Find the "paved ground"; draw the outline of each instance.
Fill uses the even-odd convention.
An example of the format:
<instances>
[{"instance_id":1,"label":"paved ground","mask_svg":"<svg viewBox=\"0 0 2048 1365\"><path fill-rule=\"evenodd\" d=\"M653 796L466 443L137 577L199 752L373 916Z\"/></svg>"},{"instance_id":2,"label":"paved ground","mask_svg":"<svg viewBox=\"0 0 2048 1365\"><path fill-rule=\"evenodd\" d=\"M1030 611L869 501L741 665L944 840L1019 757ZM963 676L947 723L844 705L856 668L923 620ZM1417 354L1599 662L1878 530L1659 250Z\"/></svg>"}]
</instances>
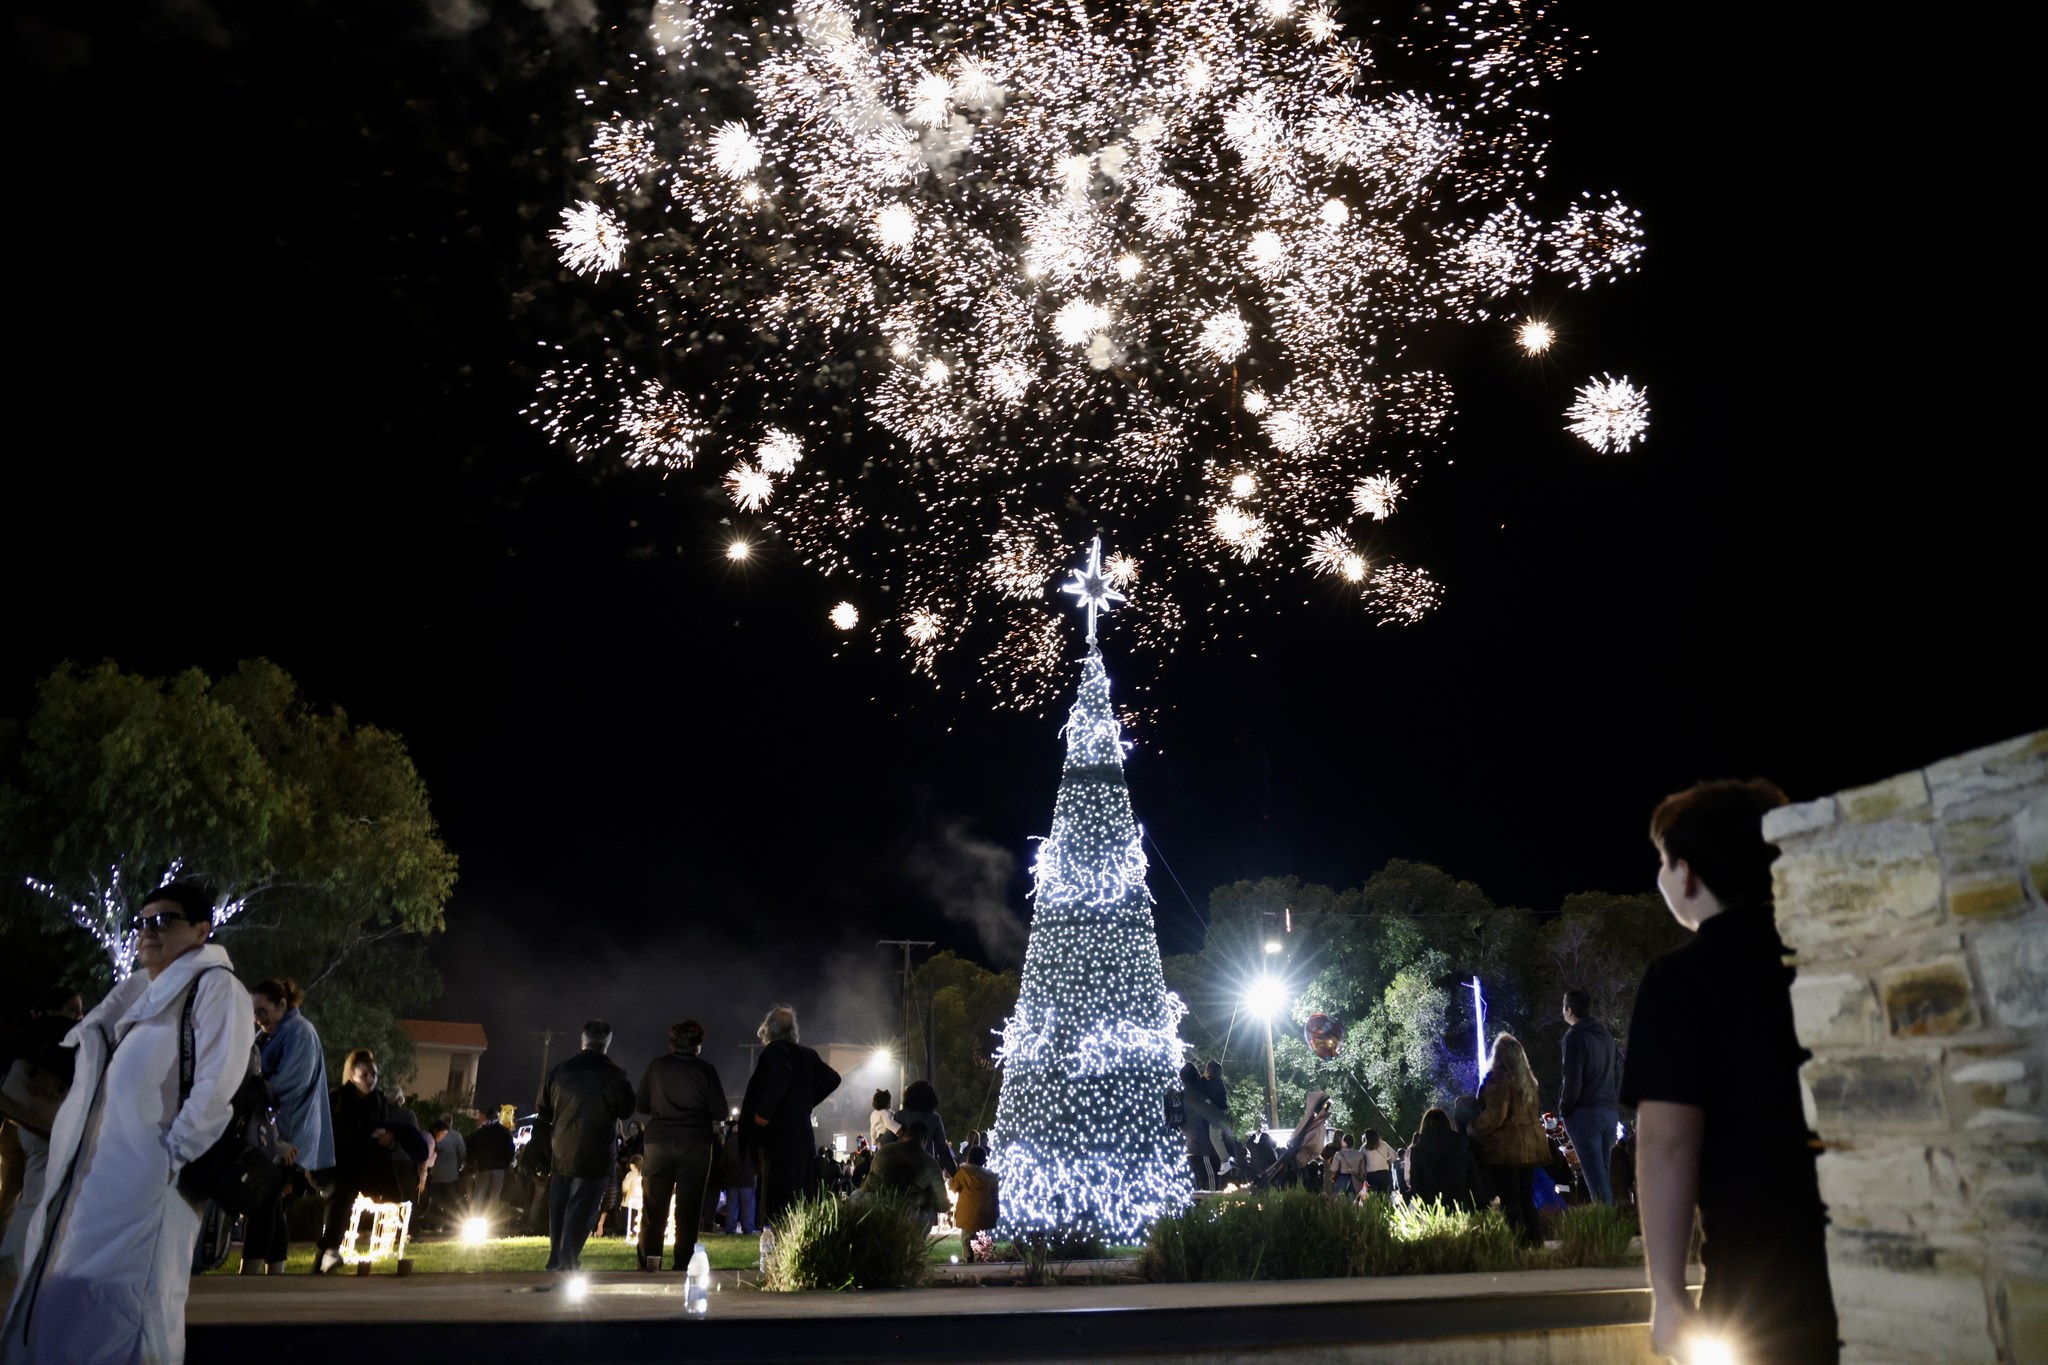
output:
<instances>
[{"instance_id":1,"label":"paved ground","mask_svg":"<svg viewBox=\"0 0 2048 1365\"><path fill-rule=\"evenodd\" d=\"M195 1283L187 1316L192 1363L285 1359L301 1365L405 1356L516 1362L639 1361L688 1354L692 1359L766 1362L803 1360L1084 1361L1136 1356L1231 1359L1291 1351L1326 1360L1380 1358L1360 1353L1390 1344L1519 1339L1538 1344L1543 1359L1578 1359L1564 1343L1617 1340L1648 1319L1641 1269L1207 1285L1115 1284L1037 1288L968 1286L865 1293L763 1294L723 1279L705 1320L683 1319L679 1276L592 1274L581 1297L572 1295L562 1277L535 1274L263 1278L215 1277ZM1432 1358L1509 1359L1473 1352Z\"/></svg>"}]
</instances>

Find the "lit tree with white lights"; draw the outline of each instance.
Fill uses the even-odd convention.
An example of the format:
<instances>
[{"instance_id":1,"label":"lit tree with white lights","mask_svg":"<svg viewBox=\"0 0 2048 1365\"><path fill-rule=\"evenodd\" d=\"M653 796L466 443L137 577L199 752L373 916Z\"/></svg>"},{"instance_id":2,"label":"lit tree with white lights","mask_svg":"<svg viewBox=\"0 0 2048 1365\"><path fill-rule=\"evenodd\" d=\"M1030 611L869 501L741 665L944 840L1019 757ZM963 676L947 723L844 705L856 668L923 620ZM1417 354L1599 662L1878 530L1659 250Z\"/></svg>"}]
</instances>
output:
<instances>
[{"instance_id":1,"label":"lit tree with white lights","mask_svg":"<svg viewBox=\"0 0 2048 1365\"><path fill-rule=\"evenodd\" d=\"M1000 1056L1005 1072L993 1139L993 1163L1002 1177L1005 1232L1128 1241L1154 1216L1180 1209L1192 1198L1181 1138L1164 1124L1163 1095L1175 1081L1183 1052L1177 1029L1186 1008L1165 986L1145 875L1147 867L1123 774L1124 745L1095 631L1096 614L1123 600L1105 574L1098 540L1067 590L1088 613L1088 646L1079 691L1066 723L1067 752L1051 830L1034 863L1034 910L1018 1006L1004 1028Z\"/></svg>"}]
</instances>

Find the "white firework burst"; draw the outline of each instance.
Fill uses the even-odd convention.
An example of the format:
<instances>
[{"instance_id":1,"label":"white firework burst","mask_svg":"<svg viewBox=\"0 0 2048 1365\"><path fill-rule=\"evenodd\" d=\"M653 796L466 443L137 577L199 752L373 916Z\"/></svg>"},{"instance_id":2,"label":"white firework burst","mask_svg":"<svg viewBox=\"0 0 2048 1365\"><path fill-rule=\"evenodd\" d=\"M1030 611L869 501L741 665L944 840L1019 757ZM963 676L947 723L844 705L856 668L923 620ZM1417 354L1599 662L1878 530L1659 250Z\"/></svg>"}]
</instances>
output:
<instances>
[{"instance_id":1,"label":"white firework burst","mask_svg":"<svg viewBox=\"0 0 2048 1365\"><path fill-rule=\"evenodd\" d=\"M762 164L762 148L744 122L730 121L719 127L710 140L712 164L721 175L735 180L746 179Z\"/></svg>"},{"instance_id":2,"label":"white firework burst","mask_svg":"<svg viewBox=\"0 0 2048 1365\"><path fill-rule=\"evenodd\" d=\"M1626 377L1616 378L1604 374L1580 387L1573 403L1566 409L1567 429L1601 453L1626 453L1646 432L1649 414L1647 391L1636 387Z\"/></svg>"},{"instance_id":3,"label":"white firework burst","mask_svg":"<svg viewBox=\"0 0 2048 1365\"><path fill-rule=\"evenodd\" d=\"M562 211L563 226L550 232L564 265L577 274L599 274L620 268L628 238L626 225L611 211L591 201L582 201L575 208Z\"/></svg>"},{"instance_id":4,"label":"white firework burst","mask_svg":"<svg viewBox=\"0 0 2048 1365\"><path fill-rule=\"evenodd\" d=\"M1324 529L1312 538L1306 560L1307 565L1312 572L1341 577L1352 583L1362 582L1367 574L1367 562L1340 530Z\"/></svg>"},{"instance_id":5,"label":"white firework burst","mask_svg":"<svg viewBox=\"0 0 2048 1365\"><path fill-rule=\"evenodd\" d=\"M1247 563L1254 560L1264 547L1272 531L1262 518L1235 504L1225 504L1214 511L1211 524L1215 536Z\"/></svg>"},{"instance_id":6,"label":"white firework burst","mask_svg":"<svg viewBox=\"0 0 2048 1365\"><path fill-rule=\"evenodd\" d=\"M724 479L728 495L735 505L745 511L758 511L768 503L773 493L773 485L769 475L756 466L742 462L728 472Z\"/></svg>"},{"instance_id":7,"label":"white firework burst","mask_svg":"<svg viewBox=\"0 0 2048 1365\"><path fill-rule=\"evenodd\" d=\"M1396 510L1402 494L1401 480L1397 477L1386 475L1375 475L1363 480L1354 487L1352 497L1354 510L1357 515L1369 517L1376 521L1383 521Z\"/></svg>"},{"instance_id":8,"label":"white firework burst","mask_svg":"<svg viewBox=\"0 0 2048 1365\"><path fill-rule=\"evenodd\" d=\"M794 433L778 428L771 428L757 445L755 455L760 471L777 477L791 474L803 458L802 443Z\"/></svg>"},{"instance_id":9,"label":"white firework burst","mask_svg":"<svg viewBox=\"0 0 2048 1365\"><path fill-rule=\"evenodd\" d=\"M619 119L599 125L590 138L590 154L600 179L620 188L630 188L656 169L660 163L653 136L653 124L644 120Z\"/></svg>"},{"instance_id":10,"label":"white firework burst","mask_svg":"<svg viewBox=\"0 0 2048 1365\"><path fill-rule=\"evenodd\" d=\"M1639 212L1625 205L1612 193L1600 197L1586 196L1573 205L1563 222L1550 235L1555 269L1574 276L1573 287L1586 287L1633 272L1645 251Z\"/></svg>"},{"instance_id":11,"label":"white firework burst","mask_svg":"<svg viewBox=\"0 0 2048 1365\"><path fill-rule=\"evenodd\" d=\"M858 626L860 617L857 607L851 601L840 601L831 608L828 616L831 624L837 629L843 632L850 632Z\"/></svg>"},{"instance_id":12,"label":"white firework burst","mask_svg":"<svg viewBox=\"0 0 2048 1365\"><path fill-rule=\"evenodd\" d=\"M1547 322L1531 318L1523 321L1516 329L1517 342L1528 355L1539 355L1548 351L1556 340L1555 332Z\"/></svg>"}]
</instances>

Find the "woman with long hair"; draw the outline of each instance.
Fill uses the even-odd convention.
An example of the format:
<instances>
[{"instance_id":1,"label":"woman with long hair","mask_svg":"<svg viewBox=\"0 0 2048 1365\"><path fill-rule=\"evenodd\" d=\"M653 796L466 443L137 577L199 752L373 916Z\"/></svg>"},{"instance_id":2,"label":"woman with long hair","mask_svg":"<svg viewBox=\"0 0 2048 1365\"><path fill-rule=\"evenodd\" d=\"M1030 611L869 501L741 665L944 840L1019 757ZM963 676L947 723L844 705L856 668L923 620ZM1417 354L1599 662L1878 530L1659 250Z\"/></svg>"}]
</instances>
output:
<instances>
[{"instance_id":1,"label":"woman with long hair","mask_svg":"<svg viewBox=\"0 0 2048 1365\"><path fill-rule=\"evenodd\" d=\"M1540 1245L1541 1235L1534 1203L1533 1172L1550 1159L1550 1143L1542 1125L1538 1086L1523 1046L1511 1035L1503 1032L1495 1040L1486 1077L1479 1091L1481 1111L1471 1124L1471 1134L1477 1140L1479 1158L1502 1204L1504 1214L1525 1247Z\"/></svg>"}]
</instances>

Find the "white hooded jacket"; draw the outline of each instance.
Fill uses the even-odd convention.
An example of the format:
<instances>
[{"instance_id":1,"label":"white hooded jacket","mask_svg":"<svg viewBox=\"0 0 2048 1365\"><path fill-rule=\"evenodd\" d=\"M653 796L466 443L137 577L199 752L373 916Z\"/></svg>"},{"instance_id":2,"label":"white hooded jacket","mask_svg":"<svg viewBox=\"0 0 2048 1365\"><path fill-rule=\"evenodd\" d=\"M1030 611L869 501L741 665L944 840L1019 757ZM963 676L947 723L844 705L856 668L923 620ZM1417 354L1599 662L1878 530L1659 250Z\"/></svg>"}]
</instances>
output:
<instances>
[{"instance_id":1,"label":"white hooded jacket","mask_svg":"<svg viewBox=\"0 0 2048 1365\"><path fill-rule=\"evenodd\" d=\"M134 971L75 1026L64 1041L77 1049L75 1079L52 1129L45 1195L29 1226L18 1283L0 1340L0 1363L178 1364L184 1355L184 1312L201 1210L178 1191L177 1173L227 1131L233 1096L248 1070L254 1032L250 996L233 974L226 949L209 943L176 959L155 978ZM194 1082L182 1107L178 1096L183 1004L196 976Z\"/></svg>"}]
</instances>

